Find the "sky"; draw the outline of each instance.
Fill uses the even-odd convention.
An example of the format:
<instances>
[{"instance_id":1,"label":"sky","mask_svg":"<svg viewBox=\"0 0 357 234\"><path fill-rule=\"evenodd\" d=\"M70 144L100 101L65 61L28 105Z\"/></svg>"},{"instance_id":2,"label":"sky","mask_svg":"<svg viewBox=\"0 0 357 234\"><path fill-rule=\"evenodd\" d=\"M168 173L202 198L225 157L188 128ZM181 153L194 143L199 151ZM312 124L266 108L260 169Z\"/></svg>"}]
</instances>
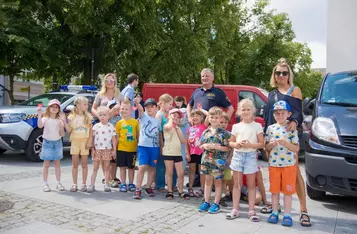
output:
<instances>
[{"instance_id":1,"label":"sky","mask_svg":"<svg viewBox=\"0 0 357 234\"><path fill-rule=\"evenodd\" d=\"M279 13L283 12L287 13L292 23L292 27L296 35L296 41L306 43L311 50L313 62L311 66L313 68L326 68L326 47L327 25L327 0L270 0L270 4L267 9L275 9Z\"/></svg>"}]
</instances>

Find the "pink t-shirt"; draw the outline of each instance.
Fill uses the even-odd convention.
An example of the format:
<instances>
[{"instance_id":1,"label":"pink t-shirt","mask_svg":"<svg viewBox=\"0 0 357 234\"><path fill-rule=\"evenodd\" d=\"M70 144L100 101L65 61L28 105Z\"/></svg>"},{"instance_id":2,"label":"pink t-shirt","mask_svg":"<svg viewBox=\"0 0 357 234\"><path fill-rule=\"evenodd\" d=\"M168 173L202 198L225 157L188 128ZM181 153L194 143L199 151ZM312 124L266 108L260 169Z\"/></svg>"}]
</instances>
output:
<instances>
[{"instance_id":1,"label":"pink t-shirt","mask_svg":"<svg viewBox=\"0 0 357 234\"><path fill-rule=\"evenodd\" d=\"M42 123L44 127L43 134L43 138L50 141L56 141L60 139L61 139L60 130L60 120L58 119L54 119L46 117L43 117L42 119Z\"/></svg>"},{"instance_id":2,"label":"pink t-shirt","mask_svg":"<svg viewBox=\"0 0 357 234\"><path fill-rule=\"evenodd\" d=\"M190 155L195 154L199 155L203 153L203 150L199 147L200 145L200 139L204 130L207 128L205 124L201 124L197 126L192 126L188 128L187 132Z\"/></svg>"}]
</instances>

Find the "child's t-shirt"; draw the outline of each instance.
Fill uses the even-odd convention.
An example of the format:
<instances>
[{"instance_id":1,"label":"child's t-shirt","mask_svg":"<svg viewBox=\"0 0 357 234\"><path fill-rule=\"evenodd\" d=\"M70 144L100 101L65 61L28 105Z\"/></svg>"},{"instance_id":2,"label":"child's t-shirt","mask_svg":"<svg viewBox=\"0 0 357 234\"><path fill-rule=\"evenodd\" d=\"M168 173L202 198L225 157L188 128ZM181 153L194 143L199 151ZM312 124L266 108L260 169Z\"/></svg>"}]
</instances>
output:
<instances>
[{"instance_id":1,"label":"child's t-shirt","mask_svg":"<svg viewBox=\"0 0 357 234\"><path fill-rule=\"evenodd\" d=\"M200 125L188 127L186 134L188 137L188 143L190 154L191 155L193 154L200 155L204 152L203 151L199 146L200 146L200 141L202 134L206 128L207 128L205 124L200 124Z\"/></svg>"},{"instance_id":2,"label":"child's t-shirt","mask_svg":"<svg viewBox=\"0 0 357 234\"><path fill-rule=\"evenodd\" d=\"M244 140L246 140L254 144L258 143L258 139L257 135L261 133L263 133L263 129L261 125L262 124L257 123L254 121L250 123L245 123L241 122L233 125L232 129L232 133L236 138L236 142L240 142ZM237 149L234 149L235 151L240 152L249 152L256 151L256 149L252 148L241 148Z\"/></svg>"},{"instance_id":3,"label":"child's t-shirt","mask_svg":"<svg viewBox=\"0 0 357 234\"><path fill-rule=\"evenodd\" d=\"M202 134L201 139L201 144L209 143L218 144L222 146L226 146L229 147L229 140L231 136L229 132L225 130L220 128L216 129L215 133L213 133L211 128L207 128ZM210 157L214 160L222 160L226 160L229 154L229 151L225 152L217 150L213 150L207 151L209 150L204 150L202 156L202 162L207 161ZM226 162L224 161L223 166Z\"/></svg>"},{"instance_id":4,"label":"child's t-shirt","mask_svg":"<svg viewBox=\"0 0 357 234\"><path fill-rule=\"evenodd\" d=\"M110 122L113 126L117 126L116 125L119 120L121 120L121 116L119 114L118 116L114 116L109 119L109 124Z\"/></svg>"},{"instance_id":5,"label":"child's t-shirt","mask_svg":"<svg viewBox=\"0 0 357 234\"><path fill-rule=\"evenodd\" d=\"M82 139L89 138L90 128L92 127L91 124L85 124L85 117L82 115L68 115L69 125L72 130L70 136L70 140L77 139ZM89 122L92 122L92 117L90 116Z\"/></svg>"},{"instance_id":6,"label":"child's t-shirt","mask_svg":"<svg viewBox=\"0 0 357 234\"><path fill-rule=\"evenodd\" d=\"M113 136L116 136L116 131L113 125L108 122L106 125L101 124L103 123L98 123L93 126L94 146L96 150L112 149L112 141L111 141Z\"/></svg>"},{"instance_id":7,"label":"child's t-shirt","mask_svg":"<svg viewBox=\"0 0 357 234\"><path fill-rule=\"evenodd\" d=\"M119 138L118 148L117 149L121 151L130 152L135 152L137 151L138 139L137 133L139 129L139 124L137 120L133 118L129 118L131 119L125 120L123 119L119 120L115 126L116 128L116 132Z\"/></svg>"},{"instance_id":8,"label":"child's t-shirt","mask_svg":"<svg viewBox=\"0 0 357 234\"><path fill-rule=\"evenodd\" d=\"M162 154L166 156L175 156L182 157L181 152L181 143L177 133L175 129L173 128L170 130L164 130L164 140L165 138Z\"/></svg>"},{"instance_id":9,"label":"child's t-shirt","mask_svg":"<svg viewBox=\"0 0 357 234\"><path fill-rule=\"evenodd\" d=\"M159 142L159 136L161 129L161 124L159 120L154 117L149 116L148 114L144 112L142 116L139 118L140 128L140 134L138 146L151 147L160 147Z\"/></svg>"},{"instance_id":10,"label":"child's t-shirt","mask_svg":"<svg viewBox=\"0 0 357 234\"><path fill-rule=\"evenodd\" d=\"M60 130L60 119L54 119L46 117L44 117L43 116L42 121L44 127L43 134L43 138L50 141L56 141L60 139L61 139Z\"/></svg>"},{"instance_id":11,"label":"child's t-shirt","mask_svg":"<svg viewBox=\"0 0 357 234\"><path fill-rule=\"evenodd\" d=\"M270 153L269 161L269 165L275 167L286 167L295 165L296 161L295 157L295 153L291 151L287 148L280 145L276 145L278 146L273 147ZM277 124L270 125L267 129L267 131L265 137L265 141L269 143L270 141L274 140L283 139L295 145L299 145L298 132L296 131L287 131L287 126L283 126L276 123Z\"/></svg>"}]
</instances>

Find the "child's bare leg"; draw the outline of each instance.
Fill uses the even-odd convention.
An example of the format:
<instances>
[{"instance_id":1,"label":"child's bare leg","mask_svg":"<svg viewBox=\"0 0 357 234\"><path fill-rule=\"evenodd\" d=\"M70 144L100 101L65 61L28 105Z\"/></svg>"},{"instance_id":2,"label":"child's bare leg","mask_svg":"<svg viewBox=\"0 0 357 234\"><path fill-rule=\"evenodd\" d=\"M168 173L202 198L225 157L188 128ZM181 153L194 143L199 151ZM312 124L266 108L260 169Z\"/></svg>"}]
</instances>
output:
<instances>
[{"instance_id":1,"label":"child's bare leg","mask_svg":"<svg viewBox=\"0 0 357 234\"><path fill-rule=\"evenodd\" d=\"M254 211L255 206L256 194L255 174L256 173L252 174L247 174L247 179L248 195L249 211Z\"/></svg>"},{"instance_id":2,"label":"child's bare leg","mask_svg":"<svg viewBox=\"0 0 357 234\"><path fill-rule=\"evenodd\" d=\"M148 169L148 188L151 188L154 181L156 172L156 168L151 166L149 166Z\"/></svg>"},{"instance_id":3,"label":"child's bare leg","mask_svg":"<svg viewBox=\"0 0 357 234\"><path fill-rule=\"evenodd\" d=\"M134 183L134 179L135 171L134 169L128 169L129 184L133 184Z\"/></svg>"},{"instance_id":4,"label":"child's bare leg","mask_svg":"<svg viewBox=\"0 0 357 234\"><path fill-rule=\"evenodd\" d=\"M110 181L115 179L116 178L117 168L116 163L112 163L111 161L110 166Z\"/></svg>"},{"instance_id":5,"label":"child's bare leg","mask_svg":"<svg viewBox=\"0 0 357 234\"><path fill-rule=\"evenodd\" d=\"M108 184L110 179L110 160L102 160L104 161L103 165L104 163L104 172L105 180L105 184Z\"/></svg>"},{"instance_id":6,"label":"child's bare leg","mask_svg":"<svg viewBox=\"0 0 357 234\"><path fill-rule=\"evenodd\" d=\"M84 155L86 156L81 156L81 160L82 172L82 184L85 185L86 185L88 174L88 155Z\"/></svg>"},{"instance_id":7,"label":"child's bare leg","mask_svg":"<svg viewBox=\"0 0 357 234\"><path fill-rule=\"evenodd\" d=\"M182 193L183 192L184 176L184 171L183 167L184 165L182 161L180 162L174 163L176 170L178 178L178 189L179 193Z\"/></svg>"},{"instance_id":8,"label":"child's bare leg","mask_svg":"<svg viewBox=\"0 0 357 234\"><path fill-rule=\"evenodd\" d=\"M279 208L279 201L280 193L273 193L272 196L272 205L273 211L278 212Z\"/></svg>"},{"instance_id":9,"label":"child's bare leg","mask_svg":"<svg viewBox=\"0 0 357 234\"><path fill-rule=\"evenodd\" d=\"M189 163L189 188L192 188L193 186L194 179L196 170L196 163Z\"/></svg>"},{"instance_id":10,"label":"child's bare leg","mask_svg":"<svg viewBox=\"0 0 357 234\"><path fill-rule=\"evenodd\" d=\"M227 190L227 182L228 181L224 180L222 182L222 195L223 193L226 194Z\"/></svg>"},{"instance_id":11,"label":"child's bare leg","mask_svg":"<svg viewBox=\"0 0 357 234\"><path fill-rule=\"evenodd\" d=\"M172 184L173 178L174 162L170 160L164 160L166 171L166 181L168 189L167 191L169 192L173 192Z\"/></svg>"},{"instance_id":12,"label":"child's bare leg","mask_svg":"<svg viewBox=\"0 0 357 234\"><path fill-rule=\"evenodd\" d=\"M43 165L43 179L44 183L47 183L48 181L48 172L50 164L50 161L48 160L44 160Z\"/></svg>"},{"instance_id":13,"label":"child's bare leg","mask_svg":"<svg viewBox=\"0 0 357 234\"><path fill-rule=\"evenodd\" d=\"M202 175L199 171L200 179L200 183L202 191L204 191L205 187L205 177L206 179L205 175ZM201 165L199 165L199 170L201 170Z\"/></svg>"},{"instance_id":14,"label":"child's bare leg","mask_svg":"<svg viewBox=\"0 0 357 234\"><path fill-rule=\"evenodd\" d=\"M72 174L73 184L77 185L78 181L78 173L79 159L79 155L72 155Z\"/></svg>"},{"instance_id":15,"label":"child's bare leg","mask_svg":"<svg viewBox=\"0 0 357 234\"><path fill-rule=\"evenodd\" d=\"M284 193L284 213L285 215L289 214L289 215L291 214L292 200L292 195L285 195Z\"/></svg>"},{"instance_id":16,"label":"child's bare leg","mask_svg":"<svg viewBox=\"0 0 357 234\"><path fill-rule=\"evenodd\" d=\"M102 160L100 160L100 164L102 169L103 175L105 178L105 172L104 165L104 161Z\"/></svg>"},{"instance_id":17,"label":"child's bare leg","mask_svg":"<svg viewBox=\"0 0 357 234\"><path fill-rule=\"evenodd\" d=\"M120 178L123 184L126 184L126 171L127 167L121 167L119 168L120 170Z\"/></svg>"},{"instance_id":18,"label":"child's bare leg","mask_svg":"<svg viewBox=\"0 0 357 234\"><path fill-rule=\"evenodd\" d=\"M60 164L60 160L54 160L55 174L57 182L60 182L61 180L61 171Z\"/></svg>"},{"instance_id":19,"label":"child's bare leg","mask_svg":"<svg viewBox=\"0 0 357 234\"><path fill-rule=\"evenodd\" d=\"M261 191L256 191L255 205L259 205L262 201L262 196L260 192Z\"/></svg>"},{"instance_id":20,"label":"child's bare leg","mask_svg":"<svg viewBox=\"0 0 357 234\"><path fill-rule=\"evenodd\" d=\"M95 186L93 185L95 185L95 181L97 176L97 173L99 169L99 166L101 162L99 161L93 161L93 169L91 179L91 185Z\"/></svg>"},{"instance_id":21,"label":"child's bare leg","mask_svg":"<svg viewBox=\"0 0 357 234\"><path fill-rule=\"evenodd\" d=\"M215 188L215 203L218 204L219 204L221 199L222 193L222 181L221 179L219 180L214 180Z\"/></svg>"},{"instance_id":22,"label":"child's bare leg","mask_svg":"<svg viewBox=\"0 0 357 234\"><path fill-rule=\"evenodd\" d=\"M146 173L147 165L143 165L139 166L139 167L137 175L137 185L136 185L138 189L141 189L142 188L142 184L145 171Z\"/></svg>"},{"instance_id":23,"label":"child's bare leg","mask_svg":"<svg viewBox=\"0 0 357 234\"><path fill-rule=\"evenodd\" d=\"M205 175L205 181L204 194L205 202L210 203L210 199L212 188L213 180L211 176L212 175Z\"/></svg>"},{"instance_id":24,"label":"child's bare leg","mask_svg":"<svg viewBox=\"0 0 357 234\"><path fill-rule=\"evenodd\" d=\"M239 210L239 202L241 193L241 189L243 176L242 172L234 171L233 172L233 205L233 209L238 210Z\"/></svg>"}]
</instances>

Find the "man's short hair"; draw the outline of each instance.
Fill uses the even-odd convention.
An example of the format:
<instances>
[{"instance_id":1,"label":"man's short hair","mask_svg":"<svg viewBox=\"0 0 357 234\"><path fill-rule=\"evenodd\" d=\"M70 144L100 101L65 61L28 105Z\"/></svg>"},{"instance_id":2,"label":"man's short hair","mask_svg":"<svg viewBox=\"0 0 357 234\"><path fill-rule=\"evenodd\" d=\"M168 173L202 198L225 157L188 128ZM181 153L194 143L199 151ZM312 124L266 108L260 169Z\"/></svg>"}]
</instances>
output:
<instances>
[{"instance_id":1,"label":"man's short hair","mask_svg":"<svg viewBox=\"0 0 357 234\"><path fill-rule=\"evenodd\" d=\"M134 81L139 79L138 75L134 74L136 73L132 73L128 75L127 79L127 83L130 84L134 82Z\"/></svg>"},{"instance_id":2,"label":"man's short hair","mask_svg":"<svg viewBox=\"0 0 357 234\"><path fill-rule=\"evenodd\" d=\"M214 78L214 71L212 69L208 68L203 68L205 69L202 69L201 73L206 72L207 72L211 73Z\"/></svg>"}]
</instances>

